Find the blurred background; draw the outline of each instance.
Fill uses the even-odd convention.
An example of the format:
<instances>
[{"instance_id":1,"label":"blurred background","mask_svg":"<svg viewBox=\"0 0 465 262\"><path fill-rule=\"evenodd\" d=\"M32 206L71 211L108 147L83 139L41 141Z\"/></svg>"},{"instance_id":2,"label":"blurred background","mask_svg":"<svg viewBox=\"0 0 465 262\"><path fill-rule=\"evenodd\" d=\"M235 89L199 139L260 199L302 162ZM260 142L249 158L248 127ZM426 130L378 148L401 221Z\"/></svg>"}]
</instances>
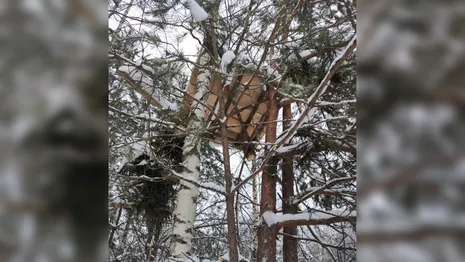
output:
<instances>
[{"instance_id":1,"label":"blurred background","mask_svg":"<svg viewBox=\"0 0 465 262\"><path fill-rule=\"evenodd\" d=\"M107 1L88 0L3 0L0 6L0 261L107 261L107 52ZM465 151L464 126L465 91L462 87L465 77L465 4L461 1L408 1L358 0L358 32L357 111L359 123L358 136L358 261L465 261Z\"/></svg>"},{"instance_id":2,"label":"blurred background","mask_svg":"<svg viewBox=\"0 0 465 262\"><path fill-rule=\"evenodd\" d=\"M357 110L359 125L357 141L358 161L358 210L357 233L358 249L357 260L362 262L393 261L465 261L465 160L464 155L465 147L464 128L465 90L463 86L465 79L465 3L460 1L375 1L360 0L357 4L358 11L357 90Z\"/></svg>"},{"instance_id":3,"label":"blurred background","mask_svg":"<svg viewBox=\"0 0 465 262\"><path fill-rule=\"evenodd\" d=\"M107 138L107 50L107 2L102 0L2 0L0 6L0 261L28 262L41 261L107 261L107 256Z\"/></svg>"}]
</instances>

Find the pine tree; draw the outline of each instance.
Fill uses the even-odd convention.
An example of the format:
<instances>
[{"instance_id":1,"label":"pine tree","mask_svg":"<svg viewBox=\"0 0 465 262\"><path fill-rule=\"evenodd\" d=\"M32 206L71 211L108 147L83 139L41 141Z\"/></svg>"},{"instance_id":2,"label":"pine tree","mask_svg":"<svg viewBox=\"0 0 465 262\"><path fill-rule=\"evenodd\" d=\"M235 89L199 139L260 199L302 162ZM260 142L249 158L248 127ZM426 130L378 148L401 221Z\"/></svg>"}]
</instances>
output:
<instances>
[{"instance_id":1,"label":"pine tree","mask_svg":"<svg viewBox=\"0 0 465 262\"><path fill-rule=\"evenodd\" d=\"M355 185L355 57L354 53L355 5L352 1L334 1L311 3L299 1L196 1L131 1L130 5L121 3L110 8L115 20L110 30L110 156L111 181L110 188L110 248L112 261L166 261L170 255L185 252L188 257L213 260L223 257L230 261L254 260L258 259L294 261L354 261ZM264 90L277 90L268 101L275 101L275 109L268 104L275 116L259 124L267 129L266 139L255 141L256 157L253 164L245 158L247 150L224 139L228 127L223 124L223 132L218 143L210 141L208 122L191 112L203 113L204 103L196 104L197 100L204 101L208 97L201 92L193 99L185 96L186 86L191 82L196 63L200 72L194 74L200 82L226 83L233 72L259 73L264 80ZM168 218L160 220L147 219L144 199L158 199L159 191L151 195L145 189L157 187L164 184L174 194L165 202L170 214ZM195 208L195 220L186 228L180 228L176 215L176 194L187 188L196 191L193 199L180 202ZM183 175L182 161L192 156L199 159L200 166L190 171L199 172L194 181ZM222 59L226 53L234 53L234 59L222 70ZM278 110L287 107L285 116L292 118L283 131L283 116ZM287 220L279 218L282 211L289 216L302 217L308 214L308 218ZM188 229L190 236L177 238L172 236L173 228L175 233ZM178 155L173 158L163 148L176 148ZM261 202L254 202L253 190L262 193ZM197 19L205 14L195 9L195 2L205 11L207 18ZM226 108L220 104L217 114L224 116ZM205 63L198 63L199 52L203 52ZM187 148L191 141L198 142L197 146ZM264 191L269 197L267 206L263 197ZM185 247L174 250L177 242ZM261 206L260 214L252 213ZM190 111L184 106L191 103ZM272 180L263 181L265 175Z\"/></svg>"}]
</instances>

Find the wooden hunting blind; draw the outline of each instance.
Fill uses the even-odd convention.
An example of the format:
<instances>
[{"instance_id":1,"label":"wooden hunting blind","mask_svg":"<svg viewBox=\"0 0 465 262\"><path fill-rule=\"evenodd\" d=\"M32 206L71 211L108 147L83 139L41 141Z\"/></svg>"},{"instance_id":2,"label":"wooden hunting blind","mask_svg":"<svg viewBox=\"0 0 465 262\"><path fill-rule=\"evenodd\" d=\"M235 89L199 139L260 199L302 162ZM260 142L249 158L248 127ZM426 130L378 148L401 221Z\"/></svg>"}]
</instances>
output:
<instances>
[{"instance_id":1,"label":"wooden hunting blind","mask_svg":"<svg viewBox=\"0 0 465 262\"><path fill-rule=\"evenodd\" d=\"M221 89L223 90L223 97L228 118L227 123L227 133L228 141L235 147L243 148L248 142L255 141L262 137L264 129L264 122L266 118L267 107L266 100L267 98L263 80L259 75L254 75L253 72L247 72L240 74L234 74L233 79L230 83L221 88L217 85L212 84L208 90L206 103L210 108L205 108L205 120L207 123L207 129L211 139L221 144L221 135L219 125L220 121L211 110L217 111L219 104L218 96ZM195 91L194 85L189 85L187 93L192 95Z\"/></svg>"}]
</instances>

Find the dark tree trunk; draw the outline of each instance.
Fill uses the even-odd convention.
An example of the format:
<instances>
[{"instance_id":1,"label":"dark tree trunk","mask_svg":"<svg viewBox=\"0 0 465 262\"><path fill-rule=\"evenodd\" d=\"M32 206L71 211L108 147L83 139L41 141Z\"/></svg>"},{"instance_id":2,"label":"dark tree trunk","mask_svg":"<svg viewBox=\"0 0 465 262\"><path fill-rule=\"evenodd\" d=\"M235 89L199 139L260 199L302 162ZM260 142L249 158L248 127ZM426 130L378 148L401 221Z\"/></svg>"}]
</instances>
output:
<instances>
[{"instance_id":1,"label":"dark tree trunk","mask_svg":"<svg viewBox=\"0 0 465 262\"><path fill-rule=\"evenodd\" d=\"M267 211L276 212L276 191L277 159L276 157L272 157L262 174L261 196L260 211L260 215ZM261 261L272 262L276 261L276 249L277 227L275 226L268 227L266 224L262 223L259 228L258 241L258 248L257 261ZM269 113L267 121L265 139L266 143L275 143L277 132L277 125L276 121L278 116L278 105L276 99L276 90L269 88L268 91L268 111Z\"/></svg>"},{"instance_id":2,"label":"dark tree trunk","mask_svg":"<svg viewBox=\"0 0 465 262\"><path fill-rule=\"evenodd\" d=\"M283 156L282 169L282 178L283 186L282 184L283 206L283 213L295 213L296 209L295 205L292 205L292 198L294 197L293 162L293 158L291 155ZM283 262L298 262L298 256L297 239L287 235L297 235L297 229L294 225L294 227L285 227L283 230L284 235L283 240ZM291 108L291 104L283 105L283 131L287 130L291 123L292 115Z\"/></svg>"}]
</instances>

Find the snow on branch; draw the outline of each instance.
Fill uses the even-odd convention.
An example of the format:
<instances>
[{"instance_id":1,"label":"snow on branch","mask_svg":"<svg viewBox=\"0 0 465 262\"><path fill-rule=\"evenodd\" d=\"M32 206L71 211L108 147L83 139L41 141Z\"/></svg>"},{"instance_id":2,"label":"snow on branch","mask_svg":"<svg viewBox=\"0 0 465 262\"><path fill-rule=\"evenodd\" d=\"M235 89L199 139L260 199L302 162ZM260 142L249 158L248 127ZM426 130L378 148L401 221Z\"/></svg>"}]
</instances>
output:
<instances>
[{"instance_id":1,"label":"snow on branch","mask_svg":"<svg viewBox=\"0 0 465 262\"><path fill-rule=\"evenodd\" d=\"M221 192L222 194L226 194L226 192L225 187L213 182L203 182L205 183L201 183L201 185L203 188L211 190L217 192Z\"/></svg>"},{"instance_id":2,"label":"snow on branch","mask_svg":"<svg viewBox=\"0 0 465 262\"><path fill-rule=\"evenodd\" d=\"M223 74L227 74L227 68L230 63L234 60L235 56L234 52L230 50L227 50L223 55L221 59L221 71Z\"/></svg>"},{"instance_id":3,"label":"snow on branch","mask_svg":"<svg viewBox=\"0 0 465 262\"><path fill-rule=\"evenodd\" d=\"M203 183L199 183L199 182L184 175L176 172L173 170L169 170L171 175L175 176L177 178L185 181L195 185L198 187L213 191L222 195L226 195L224 187L221 186L211 182Z\"/></svg>"},{"instance_id":4,"label":"snow on branch","mask_svg":"<svg viewBox=\"0 0 465 262\"><path fill-rule=\"evenodd\" d=\"M308 189L299 196L296 197L292 204L296 205L301 203L307 199L318 194L331 187L340 183L344 183L351 182L356 180L356 176L351 176L353 177L349 177L339 178L331 180L324 185L320 187L313 187L309 189Z\"/></svg>"},{"instance_id":5,"label":"snow on branch","mask_svg":"<svg viewBox=\"0 0 465 262\"><path fill-rule=\"evenodd\" d=\"M128 65L123 65L119 67L117 71L119 75L123 77L136 91L147 99L151 104L157 108L159 108L175 110L177 107L176 105L161 97L156 89L154 89L154 83L152 78L155 73L152 68L139 62L135 62L128 58L120 54L112 52L111 54L116 58L125 61ZM155 93L159 97L157 99L153 96ZM138 86L139 83L141 87Z\"/></svg>"},{"instance_id":6,"label":"snow on branch","mask_svg":"<svg viewBox=\"0 0 465 262\"><path fill-rule=\"evenodd\" d=\"M299 144L295 144L284 146L281 147L276 150L276 153L281 154L285 154L299 149L304 145L307 143L297 143Z\"/></svg>"},{"instance_id":7,"label":"snow on branch","mask_svg":"<svg viewBox=\"0 0 465 262\"><path fill-rule=\"evenodd\" d=\"M140 62L138 63L120 54L112 52L111 54L115 57L120 59L137 68L141 70L146 73L151 74L153 75L154 73L153 69L148 66L144 65ZM125 73L128 73L133 70L131 70L128 69L129 71Z\"/></svg>"},{"instance_id":8,"label":"snow on branch","mask_svg":"<svg viewBox=\"0 0 465 262\"><path fill-rule=\"evenodd\" d=\"M188 0L187 2L187 6L189 9L195 21L200 22L208 18L208 13L194 0Z\"/></svg>"},{"instance_id":9,"label":"snow on branch","mask_svg":"<svg viewBox=\"0 0 465 262\"><path fill-rule=\"evenodd\" d=\"M185 132L186 130L181 126L177 125L177 124L172 122L159 119L154 117L140 116L136 116L120 110L111 106L109 106L109 110L117 113L122 115L137 119L145 121L158 123L169 127L172 128L176 128L180 130Z\"/></svg>"},{"instance_id":10,"label":"snow on branch","mask_svg":"<svg viewBox=\"0 0 465 262\"><path fill-rule=\"evenodd\" d=\"M301 225L324 225L342 222L356 222L356 211L348 212L346 210L335 212L325 212L317 210L313 212L304 212L296 214L276 214L270 211L266 211L262 216L263 221L267 226L271 226L276 225L279 227L285 227Z\"/></svg>"},{"instance_id":11,"label":"snow on branch","mask_svg":"<svg viewBox=\"0 0 465 262\"><path fill-rule=\"evenodd\" d=\"M337 102L318 101L316 102L316 106L322 106L337 105L348 104L352 103L356 103L356 99L351 99L353 100L344 100Z\"/></svg>"}]
</instances>

